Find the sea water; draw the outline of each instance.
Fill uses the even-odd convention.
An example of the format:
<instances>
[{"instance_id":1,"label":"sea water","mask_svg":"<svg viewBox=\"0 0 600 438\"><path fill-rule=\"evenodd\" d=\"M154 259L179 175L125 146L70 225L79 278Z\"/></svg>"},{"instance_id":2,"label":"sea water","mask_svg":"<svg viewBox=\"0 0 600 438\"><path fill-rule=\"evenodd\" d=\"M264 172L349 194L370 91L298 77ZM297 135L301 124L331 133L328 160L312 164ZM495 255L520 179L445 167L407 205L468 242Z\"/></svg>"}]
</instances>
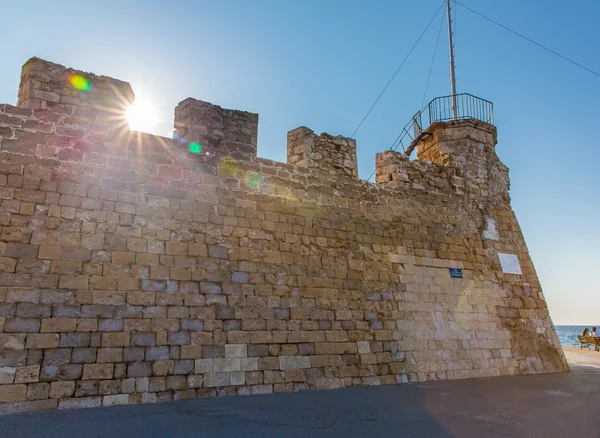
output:
<instances>
[{"instance_id":1,"label":"sea water","mask_svg":"<svg viewBox=\"0 0 600 438\"><path fill-rule=\"evenodd\" d=\"M561 345L568 346L579 346L577 335L582 333L582 332L586 327L591 330L592 326L568 325L555 325L556 329L559 340ZM597 328L600 332L600 323Z\"/></svg>"}]
</instances>

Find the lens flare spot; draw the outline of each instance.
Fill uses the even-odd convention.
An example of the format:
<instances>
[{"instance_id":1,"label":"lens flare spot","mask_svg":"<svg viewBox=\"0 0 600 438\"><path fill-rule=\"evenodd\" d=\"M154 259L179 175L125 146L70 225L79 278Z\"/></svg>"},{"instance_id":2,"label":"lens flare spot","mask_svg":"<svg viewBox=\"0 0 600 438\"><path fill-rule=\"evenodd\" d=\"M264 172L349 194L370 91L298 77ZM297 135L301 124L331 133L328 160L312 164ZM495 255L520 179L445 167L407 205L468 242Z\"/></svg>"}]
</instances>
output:
<instances>
[{"instance_id":1,"label":"lens flare spot","mask_svg":"<svg viewBox=\"0 0 600 438\"><path fill-rule=\"evenodd\" d=\"M91 83L88 79L83 76L77 74L73 74L69 76L69 83L76 89L80 91L89 91L91 88Z\"/></svg>"},{"instance_id":2,"label":"lens flare spot","mask_svg":"<svg viewBox=\"0 0 600 438\"><path fill-rule=\"evenodd\" d=\"M224 176L234 176L241 168L241 166L236 162L230 159L222 159L219 163L219 173Z\"/></svg>"},{"instance_id":3,"label":"lens flare spot","mask_svg":"<svg viewBox=\"0 0 600 438\"><path fill-rule=\"evenodd\" d=\"M200 154L202 150L202 148L200 144L193 142L188 145L188 147L189 151L194 154Z\"/></svg>"},{"instance_id":4,"label":"lens flare spot","mask_svg":"<svg viewBox=\"0 0 600 438\"><path fill-rule=\"evenodd\" d=\"M247 172L244 178L244 181L247 186L255 190L258 190L262 182L262 176L256 172L252 171L248 172Z\"/></svg>"},{"instance_id":5,"label":"lens flare spot","mask_svg":"<svg viewBox=\"0 0 600 438\"><path fill-rule=\"evenodd\" d=\"M173 130L172 136L173 140L177 141L179 144L183 144L186 143L185 139L181 136L179 135L174 131Z\"/></svg>"}]
</instances>

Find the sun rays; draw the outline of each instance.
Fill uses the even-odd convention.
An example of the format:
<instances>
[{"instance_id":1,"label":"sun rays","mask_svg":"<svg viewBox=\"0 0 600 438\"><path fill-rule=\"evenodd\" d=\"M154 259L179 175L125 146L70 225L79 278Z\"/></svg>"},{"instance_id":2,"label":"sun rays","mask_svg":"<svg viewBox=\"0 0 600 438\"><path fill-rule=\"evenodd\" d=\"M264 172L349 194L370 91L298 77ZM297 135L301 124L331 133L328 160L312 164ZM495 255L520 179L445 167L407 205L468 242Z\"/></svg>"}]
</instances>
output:
<instances>
[{"instance_id":1,"label":"sun rays","mask_svg":"<svg viewBox=\"0 0 600 438\"><path fill-rule=\"evenodd\" d=\"M134 103L127 108L125 114L131 130L152 133L158 128L159 118L157 108L151 101L143 97L138 97Z\"/></svg>"},{"instance_id":2,"label":"sun rays","mask_svg":"<svg viewBox=\"0 0 600 438\"><path fill-rule=\"evenodd\" d=\"M278 178L269 178L262 174L260 164L254 163L248 166L226 154L221 154L215 150L211 150L210 144L202 144L196 137L190 138L183 132L176 130L169 138L155 134L161 128L160 109L148 96L140 92L135 98L108 81L108 93L104 92L94 108L97 112L96 123L92 129L104 148L123 148L124 154L136 159L135 168L125 169L141 175L154 165L153 160L164 166L171 166L190 172L196 172L198 161L210 160L215 166L219 176L236 180L236 186L241 189L281 199L282 202L304 205L305 201L298 199L292 186L285 184ZM79 73L72 73L67 79L68 84L82 95L96 92L95 79L87 77ZM155 155L163 151L172 161L161 161ZM167 184L164 177L156 177L155 184ZM309 202L306 206L316 207Z\"/></svg>"}]
</instances>

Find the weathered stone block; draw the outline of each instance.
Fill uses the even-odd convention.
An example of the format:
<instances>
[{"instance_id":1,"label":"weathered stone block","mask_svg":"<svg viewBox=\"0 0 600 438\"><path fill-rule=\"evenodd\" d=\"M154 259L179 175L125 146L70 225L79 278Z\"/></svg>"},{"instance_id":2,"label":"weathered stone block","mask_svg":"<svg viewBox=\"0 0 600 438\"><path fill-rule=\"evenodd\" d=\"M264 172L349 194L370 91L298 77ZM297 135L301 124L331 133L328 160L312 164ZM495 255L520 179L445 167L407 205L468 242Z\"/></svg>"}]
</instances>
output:
<instances>
[{"instance_id":1,"label":"weathered stone block","mask_svg":"<svg viewBox=\"0 0 600 438\"><path fill-rule=\"evenodd\" d=\"M183 374L185 375L190 374L194 372L195 366L194 360L176 360L174 365L174 369L173 373L176 374Z\"/></svg>"},{"instance_id":2,"label":"weathered stone block","mask_svg":"<svg viewBox=\"0 0 600 438\"><path fill-rule=\"evenodd\" d=\"M117 363L123 361L123 348L116 348L101 348L97 349L97 353L96 360L97 363Z\"/></svg>"},{"instance_id":3,"label":"weathered stone block","mask_svg":"<svg viewBox=\"0 0 600 438\"><path fill-rule=\"evenodd\" d=\"M22 367L18 367L15 376L15 383L34 383L39 380L40 370L40 365L29 365Z\"/></svg>"},{"instance_id":4,"label":"weathered stone block","mask_svg":"<svg viewBox=\"0 0 600 438\"><path fill-rule=\"evenodd\" d=\"M216 373L236 371L241 371L241 358L215 358L213 364L213 368Z\"/></svg>"},{"instance_id":5,"label":"weathered stone block","mask_svg":"<svg viewBox=\"0 0 600 438\"><path fill-rule=\"evenodd\" d=\"M71 349L67 348L59 348L57 349L50 349L44 350L44 355L43 364L47 366L56 366L69 363L71 356Z\"/></svg>"},{"instance_id":6,"label":"weathered stone block","mask_svg":"<svg viewBox=\"0 0 600 438\"><path fill-rule=\"evenodd\" d=\"M79 398L71 398L59 400L58 409L72 409L91 408L98 407L102 406L102 397L83 397Z\"/></svg>"},{"instance_id":7,"label":"weathered stone block","mask_svg":"<svg viewBox=\"0 0 600 438\"><path fill-rule=\"evenodd\" d=\"M274 315L275 319L283 320L290 319L290 310L288 309L274 309Z\"/></svg>"},{"instance_id":8,"label":"weathered stone block","mask_svg":"<svg viewBox=\"0 0 600 438\"><path fill-rule=\"evenodd\" d=\"M168 375L173 374L174 370L174 360L157 360L152 363L152 374L156 376L164 376Z\"/></svg>"},{"instance_id":9,"label":"weathered stone block","mask_svg":"<svg viewBox=\"0 0 600 438\"><path fill-rule=\"evenodd\" d=\"M6 318L4 326L4 333L35 333L40 331L40 320L35 318Z\"/></svg>"},{"instance_id":10,"label":"weathered stone block","mask_svg":"<svg viewBox=\"0 0 600 438\"><path fill-rule=\"evenodd\" d=\"M68 332L72 332L76 331L77 321L75 318L52 318L48 319L42 319L41 324L41 332L44 333L50 332L55 333Z\"/></svg>"},{"instance_id":11,"label":"weathered stone block","mask_svg":"<svg viewBox=\"0 0 600 438\"><path fill-rule=\"evenodd\" d=\"M187 378L184 376L168 376L166 380L166 386L167 390L182 390L187 388Z\"/></svg>"},{"instance_id":12,"label":"weathered stone block","mask_svg":"<svg viewBox=\"0 0 600 438\"><path fill-rule=\"evenodd\" d=\"M204 382L205 387L219 387L226 386L230 384L230 373L226 372L215 372L213 373L206 374Z\"/></svg>"},{"instance_id":13,"label":"weathered stone block","mask_svg":"<svg viewBox=\"0 0 600 438\"><path fill-rule=\"evenodd\" d=\"M227 247L215 245L209 245L208 250L209 257L219 259L227 259L228 257L228 251Z\"/></svg>"},{"instance_id":14,"label":"weathered stone block","mask_svg":"<svg viewBox=\"0 0 600 438\"><path fill-rule=\"evenodd\" d=\"M244 371L255 371L259 369L258 358L241 358L241 369Z\"/></svg>"},{"instance_id":15,"label":"weathered stone block","mask_svg":"<svg viewBox=\"0 0 600 438\"><path fill-rule=\"evenodd\" d=\"M15 383L15 378L16 368L14 367L0 367L0 384L4 385L5 384L11 384ZM19 383L24 383L22 382L16 382Z\"/></svg>"},{"instance_id":16,"label":"weathered stone block","mask_svg":"<svg viewBox=\"0 0 600 438\"><path fill-rule=\"evenodd\" d=\"M58 379L68 381L81 379L82 375L82 371L83 367L79 364L63 364L58 367ZM42 380L47 380L46 378Z\"/></svg>"},{"instance_id":17,"label":"weathered stone block","mask_svg":"<svg viewBox=\"0 0 600 438\"><path fill-rule=\"evenodd\" d=\"M170 345L186 345L190 343L190 334L189 332L185 332L181 331L183 332L168 332L167 335L167 344Z\"/></svg>"},{"instance_id":18,"label":"weathered stone block","mask_svg":"<svg viewBox=\"0 0 600 438\"><path fill-rule=\"evenodd\" d=\"M39 383L34 383L27 385L27 396L26 396L28 400L40 400L47 399L49 394L50 384L46 382L41 382Z\"/></svg>"},{"instance_id":19,"label":"weathered stone block","mask_svg":"<svg viewBox=\"0 0 600 438\"><path fill-rule=\"evenodd\" d=\"M58 400L53 400L49 399L47 400L41 400L7 403L0 405L0 414L8 414L29 412L40 411L44 411L56 409L58 405Z\"/></svg>"},{"instance_id":20,"label":"weathered stone block","mask_svg":"<svg viewBox=\"0 0 600 438\"><path fill-rule=\"evenodd\" d=\"M195 360L195 373L198 374L203 374L213 372L214 368L214 359L199 359Z\"/></svg>"},{"instance_id":21,"label":"weathered stone block","mask_svg":"<svg viewBox=\"0 0 600 438\"><path fill-rule=\"evenodd\" d=\"M116 395L108 395L103 397L102 400L102 405L104 406L127 405L129 402L129 396L126 394L120 394Z\"/></svg>"},{"instance_id":22,"label":"weathered stone block","mask_svg":"<svg viewBox=\"0 0 600 438\"><path fill-rule=\"evenodd\" d=\"M371 353L370 346L368 341L359 341L357 342L358 352L360 354L367 354Z\"/></svg>"},{"instance_id":23,"label":"weathered stone block","mask_svg":"<svg viewBox=\"0 0 600 438\"><path fill-rule=\"evenodd\" d=\"M188 255L193 256L206 257L208 256L208 252L207 245L198 243L193 243L188 245Z\"/></svg>"},{"instance_id":24,"label":"weathered stone block","mask_svg":"<svg viewBox=\"0 0 600 438\"><path fill-rule=\"evenodd\" d=\"M52 382L50 387L49 396L51 398L66 398L70 397L74 394L75 390L75 382L72 381L68 382Z\"/></svg>"},{"instance_id":25,"label":"weathered stone block","mask_svg":"<svg viewBox=\"0 0 600 438\"><path fill-rule=\"evenodd\" d=\"M251 387L251 394L255 395L262 394L269 394L273 393L273 385L268 384L270 385L255 385Z\"/></svg>"},{"instance_id":26,"label":"weathered stone block","mask_svg":"<svg viewBox=\"0 0 600 438\"><path fill-rule=\"evenodd\" d=\"M283 370L299 368L310 368L311 364L310 363L310 357L306 356L280 356L279 359L280 369Z\"/></svg>"},{"instance_id":27,"label":"weathered stone block","mask_svg":"<svg viewBox=\"0 0 600 438\"><path fill-rule=\"evenodd\" d=\"M147 347L146 352L146 360L148 361L165 360L169 359L169 348L165 346L158 346L156 347Z\"/></svg>"},{"instance_id":28,"label":"weathered stone block","mask_svg":"<svg viewBox=\"0 0 600 438\"><path fill-rule=\"evenodd\" d=\"M113 379L114 364L85 364L83 367L83 380L104 379Z\"/></svg>"},{"instance_id":29,"label":"weathered stone block","mask_svg":"<svg viewBox=\"0 0 600 438\"><path fill-rule=\"evenodd\" d=\"M94 363L96 360L96 354L97 348L73 348L71 361L74 363Z\"/></svg>"},{"instance_id":30,"label":"weathered stone block","mask_svg":"<svg viewBox=\"0 0 600 438\"><path fill-rule=\"evenodd\" d=\"M213 283L201 282L200 285L200 292L204 294L214 295L216 294L220 294L222 293L222 289L220 285Z\"/></svg>"},{"instance_id":31,"label":"weathered stone block","mask_svg":"<svg viewBox=\"0 0 600 438\"><path fill-rule=\"evenodd\" d=\"M225 344L225 358L240 358L248 356L248 346L245 344Z\"/></svg>"},{"instance_id":32,"label":"weathered stone block","mask_svg":"<svg viewBox=\"0 0 600 438\"><path fill-rule=\"evenodd\" d=\"M156 333L152 332L146 332L148 333L140 332L131 333L131 346L152 346L156 345Z\"/></svg>"},{"instance_id":33,"label":"weathered stone block","mask_svg":"<svg viewBox=\"0 0 600 438\"><path fill-rule=\"evenodd\" d=\"M87 381L80 381L76 382L75 397L86 397L91 396L98 395L99 389L99 382L96 380L91 380Z\"/></svg>"},{"instance_id":34,"label":"weathered stone block","mask_svg":"<svg viewBox=\"0 0 600 438\"><path fill-rule=\"evenodd\" d=\"M23 244L9 243L5 243L4 256L9 258L18 259L34 259L38 257L38 253L39 247L36 245Z\"/></svg>"},{"instance_id":35,"label":"weathered stone block","mask_svg":"<svg viewBox=\"0 0 600 438\"><path fill-rule=\"evenodd\" d=\"M207 359L218 358L224 358L225 356L225 348L222 344L218 346L204 346L203 351L203 358Z\"/></svg>"},{"instance_id":36,"label":"weathered stone block","mask_svg":"<svg viewBox=\"0 0 600 438\"><path fill-rule=\"evenodd\" d=\"M98 395L106 395L117 394L122 391L122 382L119 378L114 380L104 380L99 382L98 387Z\"/></svg>"},{"instance_id":37,"label":"weathered stone block","mask_svg":"<svg viewBox=\"0 0 600 438\"><path fill-rule=\"evenodd\" d=\"M202 356L202 346L196 345L183 345L181 346L180 355L181 359L200 359Z\"/></svg>"},{"instance_id":38,"label":"weathered stone block","mask_svg":"<svg viewBox=\"0 0 600 438\"><path fill-rule=\"evenodd\" d=\"M145 357L145 348L141 347L127 347L123 349L123 356L122 360L125 362L136 362L143 361Z\"/></svg>"},{"instance_id":39,"label":"weathered stone block","mask_svg":"<svg viewBox=\"0 0 600 438\"><path fill-rule=\"evenodd\" d=\"M223 330L226 331L241 331L242 327L242 324L241 320L235 320L231 319L233 320L227 320L223 321Z\"/></svg>"},{"instance_id":40,"label":"weathered stone block","mask_svg":"<svg viewBox=\"0 0 600 438\"><path fill-rule=\"evenodd\" d=\"M204 330L204 321L202 320L197 320L181 319L181 327L180 327L182 331L199 331L199 332Z\"/></svg>"},{"instance_id":41,"label":"weathered stone block","mask_svg":"<svg viewBox=\"0 0 600 438\"><path fill-rule=\"evenodd\" d=\"M55 333L42 333L38 334L34 333L27 334L26 348L30 349L33 348L45 349L52 348L57 348L59 345L59 335Z\"/></svg>"},{"instance_id":42,"label":"weathered stone block","mask_svg":"<svg viewBox=\"0 0 600 438\"><path fill-rule=\"evenodd\" d=\"M0 349L4 349L21 350L25 348L25 340L27 335L23 333L16 333L12 334L6 333L0 333Z\"/></svg>"},{"instance_id":43,"label":"weathered stone block","mask_svg":"<svg viewBox=\"0 0 600 438\"><path fill-rule=\"evenodd\" d=\"M23 384L17 384L15 385L0 385L0 403L17 402L26 400L27 389L27 385Z\"/></svg>"},{"instance_id":44,"label":"weathered stone block","mask_svg":"<svg viewBox=\"0 0 600 438\"><path fill-rule=\"evenodd\" d=\"M100 319L98 322L98 330L102 332L114 332L123 331L123 324L124 324L122 319Z\"/></svg>"},{"instance_id":45,"label":"weathered stone block","mask_svg":"<svg viewBox=\"0 0 600 438\"><path fill-rule=\"evenodd\" d=\"M90 333L62 333L60 336L59 347L88 347L90 343Z\"/></svg>"},{"instance_id":46,"label":"weathered stone block","mask_svg":"<svg viewBox=\"0 0 600 438\"><path fill-rule=\"evenodd\" d=\"M130 345L130 333L126 332L118 332L114 333L102 333L102 347L126 347Z\"/></svg>"},{"instance_id":47,"label":"weathered stone block","mask_svg":"<svg viewBox=\"0 0 600 438\"><path fill-rule=\"evenodd\" d=\"M248 347L248 356L251 357L268 357L269 355L269 346L266 344L249 344Z\"/></svg>"},{"instance_id":48,"label":"weathered stone block","mask_svg":"<svg viewBox=\"0 0 600 438\"><path fill-rule=\"evenodd\" d=\"M147 280L142 280L141 289L144 291L156 292L165 291L167 290L167 282L165 281Z\"/></svg>"}]
</instances>

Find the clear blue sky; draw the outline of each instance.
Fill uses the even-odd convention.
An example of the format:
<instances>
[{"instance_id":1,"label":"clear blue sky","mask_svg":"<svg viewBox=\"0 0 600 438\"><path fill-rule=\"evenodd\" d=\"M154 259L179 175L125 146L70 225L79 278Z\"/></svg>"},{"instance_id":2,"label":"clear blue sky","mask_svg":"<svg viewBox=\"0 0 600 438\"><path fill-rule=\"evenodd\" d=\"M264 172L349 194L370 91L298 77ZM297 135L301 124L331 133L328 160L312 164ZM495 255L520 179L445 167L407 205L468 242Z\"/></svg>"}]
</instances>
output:
<instances>
[{"instance_id":1,"label":"clear blue sky","mask_svg":"<svg viewBox=\"0 0 600 438\"><path fill-rule=\"evenodd\" d=\"M167 135L172 128L173 108L188 95L223 106L260 113L259 156L286 161L286 132L303 124L317 132L350 135L440 4L441 0L403 1L302 0L208 1L105 0L101 4L80 1L2 0L4 46L0 74L0 102L15 104L21 65L32 56L129 81L137 94L159 104L162 121L156 133ZM499 136L498 154L511 171L513 207L522 226L555 323L600 324L600 286L594 274L600 269L599 237L600 143L596 130L600 98L600 78L577 68L458 7L456 34L457 92L468 92L494 101ZM595 0L581 0L576 4L555 0L461 0L464 4L600 72L600 59L598 55L600 3ZM389 148L399 130L420 107L441 17L440 15L357 135L360 177L367 178L373 169L375 153ZM443 30L427 98L449 94L446 35Z\"/></svg>"}]
</instances>

